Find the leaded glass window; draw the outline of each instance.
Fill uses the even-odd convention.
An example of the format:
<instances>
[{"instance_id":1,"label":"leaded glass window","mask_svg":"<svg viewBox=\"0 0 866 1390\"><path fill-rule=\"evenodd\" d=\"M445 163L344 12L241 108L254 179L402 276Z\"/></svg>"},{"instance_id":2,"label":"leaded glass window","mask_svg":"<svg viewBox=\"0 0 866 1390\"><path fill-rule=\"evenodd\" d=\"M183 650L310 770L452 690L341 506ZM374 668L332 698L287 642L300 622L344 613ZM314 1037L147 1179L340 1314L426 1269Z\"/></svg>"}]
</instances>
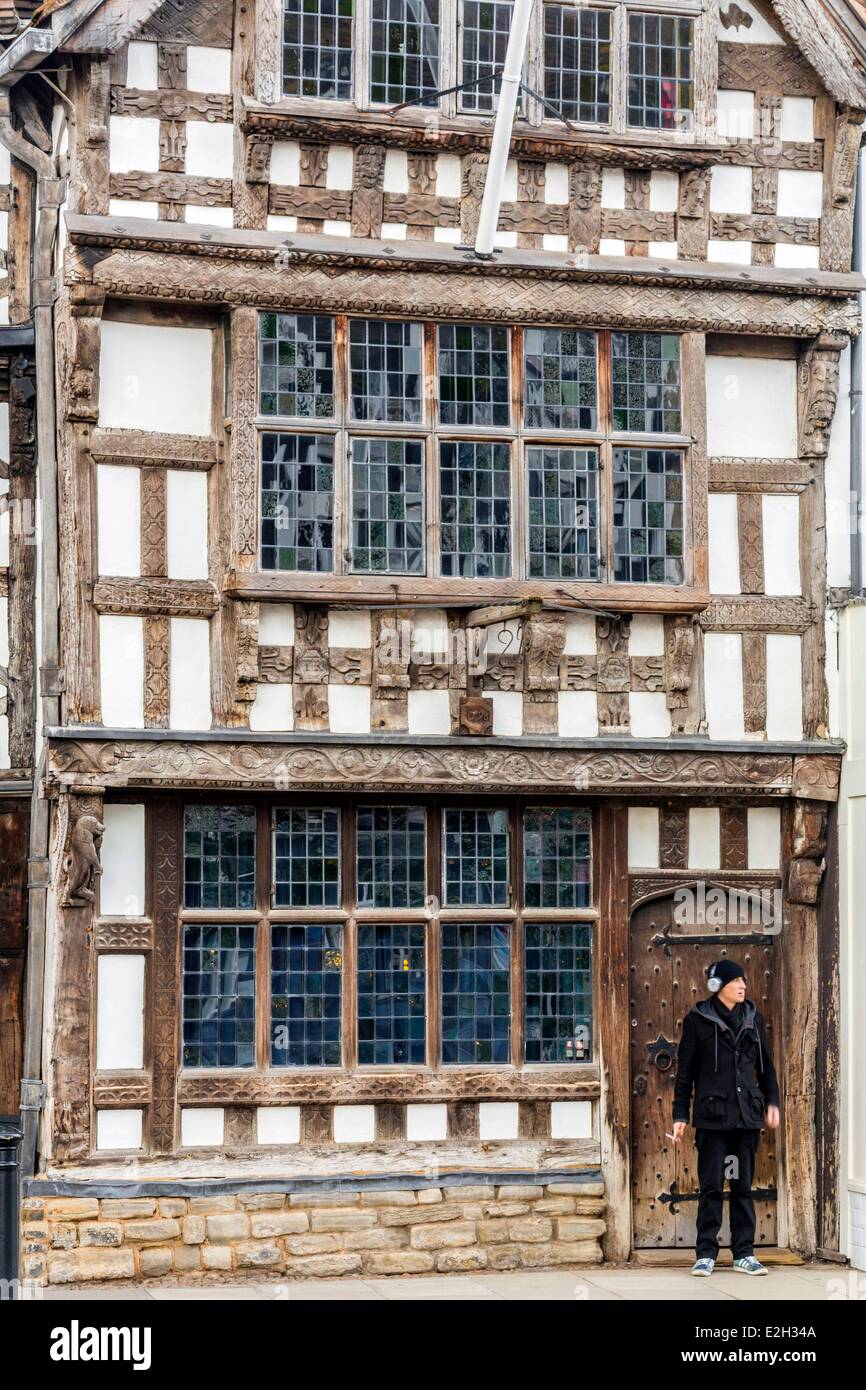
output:
<instances>
[{"instance_id":1,"label":"leaded glass window","mask_svg":"<svg viewBox=\"0 0 866 1390\"><path fill-rule=\"evenodd\" d=\"M628 91L627 108L628 124L637 127L668 130L691 130L693 123L694 91L693 79L694 21L688 18L657 14L630 12L628 16L628 40L627 51Z\"/></svg>"},{"instance_id":2,"label":"leaded glass window","mask_svg":"<svg viewBox=\"0 0 866 1390\"><path fill-rule=\"evenodd\" d=\"M371 75L370 96L372 102L398 104L419 101L436 93L439 87L439 0L372 0L370 71Z\"/></svg>"},{"instance_id":3,"label":"leaded glass window","mask_svg":"<svg viewBox=\"0 0 866 1390\"><path fill-rule=\"evenodd\" d=\"M588 906L591 901L591 819L588 811L565 808L529 808L524 815L524 898L526 907L539 908L572 909Z\"/></svg>"},{"instance_id":4,"label":"leaded glass window","mask_svg":"<svg viewBox=\"0 0 866 1390\"><path fill-rule=\"evenodd\" d=\"M613 429L617 431L678 433L681 429L680 365L679 336L672 334L646 333L612 333L611 338L611 358Z\"/></svg>"},{"instance_id":5,"label":"leaded glass window","mask_svg":"<svg viewBox=\"0 0 866 1390\"><path fill-rule=\"evenodd\" d=\"M352 569L361 572L422 573L424 560L424 446L422 441L387 438L353 438L352 443Z\"/></svg>"},{"instance_id":6,"label":"leaded glass window","mask_svg":"<svg viewBox=\"0 0 866 1390\"><path fill-rule=\"evenodd\" d=\"M276 809L273 820L274 907L338 907L340 900L340 811L332 808L297 808Z\"/></svg>"},{"instance_id":7,"label":"leaded glass window","mask_svg":"<svg viewBox=\"0 0 866 1390\"><path fill-rule=\"evenodd\" d=\"M333 569L334 521L334 435L301 435L264 433L262 439L261 531L261 564L263 569L327 572Z\"/></svg>"},{"instance_id":8,"label":"leaded glass window","mask_svg":"<svg viewBox=\"0 0 866 1390\"><path fill-rule=\"evenodd\" d=\"M507 577L511 571L510 447L505 443L441 442L440 460L441 567L444 576L485 577Z\"/></svg>"},{"instance_id":9,"label":"leaded glass window","mask_svg":"<svg viewBox=\"0 0 866 1390\"><path fill-rule=\"evenodd\" d=\"M270 1038L270 1057L272 1066L324 1067L340 1065L342 1060L342 927L338 924L292 924L274 923L271 929L270 990L271 997Z\"/></svg>"},{"instance_id":10,"label":"leaded glass window","mask_svg":"<svg viewBox=\"0 0 866 1390\"><path fill-rule=\"evenodd\" d=\"M358 926L358 1064L423 1064L425 1060L425 929L423 924L405 924L393 925L363 924Z\"/></svg>"},{"instance_id":11,"label":"leaded glass window","mask_svg":"<svg viewBox=\"0 0 866 1390\"><path fill-rule=\"evenodd\" d=\"M528 570L530 578L550 578L595 580L598 573L598 453L596 449L546 446L526 448L528 501Z\"/></svg>"},{"instance_id":12,"label":"leaded glass window","mask_svg":"<svg viewBox=\"0 0 866 1390\"><path fill-rule=\"evenodd\" d=\"M587 1062L592 1060L592 997L591 930L587 923L566 923L546 924L529 921L525 927L525 1034L524 1055L527 1063Z\"/></svg>"},{"instance_id":13,"label":"leaded glass window","mask_svg":"<svg viewBox=\"0 0 866 1390\"><path fill-rule=\"evenodd\" d=\"M471 924L444 922L442 926L442 972L441 995L442 1017L442 1063L462 1065L508 1063L510 1059L510 944L508 926L493 924Z\"/></svg>"},{"instance_id":14,"label":"leaded glass window","mask_svg":"<svg viewBox=\"0 0 866 1390\"><path fill-rule=\"evenodd\" d=\"M253 1066L255 1061L255 1038L256 926L186 924L183 930L182 1062L186 1067L230 1067Z\"/></svg>"},{"instance_id":15,"label":"leaded glass window","mask_svg":"<svg viewBox=\"0 0 866 1390\"><path fill-rule=\"evenodd\" d=\"M502 810L469 809L445 809L443 816L444 842L444 901L446 906L494 906L507 904L509 897L509 832L507 812Z\"/></svg>"},{"instance_id":16,"label":"leaded glass window","mask_svg":"<svg viewBox=\"0 0 866 1390\"><path fill-rule=\"evenodd\" d=\"M652 582L678 584L684 583L684 525L682 453L672 450L628 448L618 448L614 451L613 498L615 579L627 582Z\"/></svg>"},{"instance_id":17,"label":"leaded glass window","mask_svg":"<svg viewBox=\"0 0 866 1390\"><path fill-rule=\"evenodd\" d=\"M354 0L283 0L282 74L284 95L305 96L321 99L350 100L352 95Z\"/></svg>"},{"instance_id":18,"label":"leaded glass window","mask_svg":"<svg viewBox=\"0 0 866 1390\"><path fill-rule=\"evenodd\" d=\"M466 112L493 112L496 108L501 72L505 60L513 6L510 0L506 3L492 3L488 0L462 0L462 63L460 81L464 86L459 95L460 109Z\"/></svg>"},{"instance_id":19,"label":"leaded glass window","mask_svg":"<svg viewBox=\"0 0 866 1390\"><path fill-rule=\"evenodd\" d=\"M462 426L507 426L510 421L509 376L509 336L506 328L477 325L441 325L439 329L439 380L440 416L442 424Z\"/></svg>"},{"instance_id":20,"label":"leaded glass window","mask_svg":"<svg viewBox=\"0 0 866 1390\"><path fill-rule=\"evenodd\" d=\"M255 855L256 832L255 811L250 807L205 805L186 806L184 816L184 906L188 908L209 908L254 909L256 905Z\"/></svg>"},{"instance_id":21,"label":"leaded glass window","mask_svg":"<svg viewBox=\"0 0 866 1390\"><path fill-rule=\"evenodd\" d=\"M259 376L260 410L263 415L325 419L334 415L334 349L333 318L322 315L300 315L265 313L260 315L259 352L260 367Z\"/></svg>"},{"instance_id":22,"label":"leaded glass window","mask_svg":"<svg viewBox=\"0 0 866 1390\"><path fill-rule=\"evenodd\" d=\"M359 907L405 908L423 906L425 899L425 815L423 807L361 807L357 813L357 901Z\"/></svg>"},{"instance_id":23,"label":"leaded glass window","mask_svg":"<svg viewBox=\"0 0 866 1390\"><path fill-rule=\"evenodd\" d=\"M552 327L528 328L524 329L525 395L525 427L530 428L581 430L596 430L598 422L598 393L596 351L596 335L590 332Z\"/></svg>"},{"instance_id":24,"label":"leaded glass window","mask_svg":"<svg viewBox=\"0 0 866 1390\"><path fill-rule=\"evenodd\" d=\"M414 424L422 420L423 350L422 328L421 324L378 320L351 319L349 323L350 410L354 419Z\"/></svg>"},{"instance_id":25,"label":"leaded glass window","mask_svg":"<svg viewBox=\"0 0 866 1390\"><path fill-rule=\"evenodd\" d=\"M606 123L610 120L611 76L611 11L544 4L544 97L567 119L579 122Z\"/></svg>"}]
</instances>

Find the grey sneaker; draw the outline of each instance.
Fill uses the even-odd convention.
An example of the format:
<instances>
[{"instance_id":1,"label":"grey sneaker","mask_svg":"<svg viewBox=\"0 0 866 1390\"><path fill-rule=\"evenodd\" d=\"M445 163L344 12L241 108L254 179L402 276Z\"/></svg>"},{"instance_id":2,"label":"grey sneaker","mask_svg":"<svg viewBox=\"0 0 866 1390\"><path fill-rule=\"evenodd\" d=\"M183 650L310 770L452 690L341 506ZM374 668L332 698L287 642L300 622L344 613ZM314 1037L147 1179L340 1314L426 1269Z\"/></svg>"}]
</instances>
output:
<instances>
[{"instance_id":1,"label":"grey sneaker","mask_svg":"<svg viewBox=\"0 0 866 1390\"><path fill-rule=\"evenodd\" d=\"M769 1271L753 1256L749 1256L733 1260L733 1267L735 1271L742 1272L749 1275L766 1275Z\"/></svg>"},{"instance_id":2,"label":"grey sneaker","mask_svg":"<svg viewBox=\"0 0 866 1390\"><path fill-rule=\"evenodd\" d=\"M692 1275L707 1277L711 1275L713 1271L715 1263L714 1259L710 1257L705 1257L697 1260L691 1270Z\"/></svg>"}]
</instances>

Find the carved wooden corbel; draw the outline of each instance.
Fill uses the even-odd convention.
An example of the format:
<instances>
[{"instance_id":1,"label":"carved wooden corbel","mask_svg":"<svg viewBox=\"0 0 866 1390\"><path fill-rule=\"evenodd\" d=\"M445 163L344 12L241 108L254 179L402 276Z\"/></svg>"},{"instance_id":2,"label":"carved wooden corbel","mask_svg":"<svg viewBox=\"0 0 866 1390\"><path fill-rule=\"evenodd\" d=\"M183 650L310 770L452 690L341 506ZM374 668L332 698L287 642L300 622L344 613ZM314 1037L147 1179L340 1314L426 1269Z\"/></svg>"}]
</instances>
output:
<instances>
[{"instance_id":1,"label":"carved wooden corbel","mask_svg":"<svg viewBox=\"0 0 866 1390\"><path fill-rule=\"evenodd\" d=\"M798 373L799 454L807 456L827 456L830 433L838 396L840 353L848 341L842 334L822 333L809 344L800 358Z\"/></svg>"},{"instance_id":2,"label":"carved wooden corbel","mask_svg":"<svg viewBox=\"0 0 866 1390\"><path fill-rule=\"evenodd\" d=\"M464 244L469 245L474 243L477 231L481 205L487 173L488 157L483 153L473 153L462 156L462 193L460 205L460 222L461 238Z\"/></svg>"},{"instance_id":3,"label":"carved wooden corbel","mask_svg":"<svg viewBox=\"0 0 866 1390\"><path fill-rule=\"evenodd\" d=\"M563 613L541 612L530 616L525 622L523 646L524 665L523 725L525 734L556 733L558 725L558 694L560 687L560 667L565 647L565 617Z\"/></svg>"},{"instance_id":4,"label":"carved wooden corbel","mask_svg":"<svg viewBox=\"0 0 866 1390\"><path fill-rule=\"evenodd\" d=\"M631 615L621 615L617 618L596 618L597 651L597 696L599 729L604 731L625 730L630 727L629 694L631 679L628 651Z\"/></svg>"},{"instance_id":5,"label":"carved wooden corbel","mask_svg":"<svg viewBox=\"0 0 866 1390\"><path fill-rule=\"evenodd\" d=\"M792 858L788 868L787 899L790 904L814 905L817 901L820 885L826 866L825 861L827 809L826 804L799 800L794 802Z\"/></svg>"},{"instance_id":6,"label":"carved wooden corbel","mask_svg":"<svg viewBox=\"0 0 866 1390\"><path fill-rule=\"evenodd\" d=\"M70 337L68 358L66 362L66 413L69 420L96 423L99 411L99 371L101 318L105 300L105 292L97 286L77 283L70 287Z\"/></svg>"},{"instance_id":7,"label":"carved wooden corbel","mask_svg":"<svg viewBox=\"0 0 866 1390\"><path fill-rule=\"evenodd\" d=\"M383 145L368 144L358 146L354 154L351 226L353 236L378 238L381 234L383 214L385 149Z\"/></svg>"},{"instance_id":8,"label":"carved wooden corbel","mask_svg":"<svg viewBox=\"0 0 866 1390\"><path fill-rule=\"evenodd\" d=\"M588 254L597 254L601 232L601 166L591 160L584 160L571 165L569 176L568 240L569 250L577 252L583 250Z\"/></svg>"},{"instance_id":9,"label":"carved wooden corbel","mask_svg":"<svg viewBox=\"0 0 866 1390\"><path fill-rule=\"evenodd\" d=\"M62 905L69 907L80 907L95 902L97 881L102 873L99 857L105 826L94 814L80 814L74 823L70 832L68 853L64 856L63 867L66 883Z\"/></svg>"}]
</instances>

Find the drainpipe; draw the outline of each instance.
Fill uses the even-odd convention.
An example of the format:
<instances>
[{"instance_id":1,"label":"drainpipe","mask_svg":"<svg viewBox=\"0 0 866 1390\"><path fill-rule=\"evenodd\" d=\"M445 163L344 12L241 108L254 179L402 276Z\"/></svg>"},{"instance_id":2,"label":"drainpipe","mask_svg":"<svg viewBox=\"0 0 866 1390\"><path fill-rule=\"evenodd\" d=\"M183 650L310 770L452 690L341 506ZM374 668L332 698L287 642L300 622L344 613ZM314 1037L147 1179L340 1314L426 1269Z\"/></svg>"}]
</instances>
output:
<instances>
[{"instance_id":1,"label":"drainpipe","mask_svg":"<svg viewBox=\"0 0 866 1390\"><path fill-rule=\"evenodd\" d=\"M863 380L863 342L861 334L852 339L850 367L850 511L851 534L850 565L850 592L852 597L862 597L864 592L861 523L863 496L863 427L862 410ZM861 272L863 267L863 148L866 138L864 133L858 153L855 186L852 271ZM864 297L861 293L859 297L862 310Z\"/></svg>"},{"instance_id":2,"label":"drainpipe","mask_svg":"<svg viewBox=\"0 0 866 1390\"><path fill-rule=\"evenodd\" d=\"M59 724L59 688L58 526L53 307L56 296L53 257L61 207L65 200L66 180L59 178L54 159L25 138L12 124L8 87L0 87L0 141L16 159L33 171L36 185L37 225L31 265L31 290L35 336L37 407L37 473L40 510L41 646L40 688L43 727ZM25 994L25 1031L21 1096L22 1128L21 1171L24 1178L35 1172L39 1122L45 1089L42 1080L42 1039L49 856L49 802L38 793L44 769L44 750L33 778L28 885L28 940Z\"/></svg>"},{"instance_id":3,"label":"drainpipe","mask_svg":"<svg viewBox=\"0 0 866 1390\"><path fill-rule=\"evenodd\" d=\"M501 83L484 191L480 211L474 251L479 258L488 259L492 258L495 233L497 228L506 168L511 140L513 123L527 43L528 31L534 0L515 0Z\"/></svg>"}]
</instances>

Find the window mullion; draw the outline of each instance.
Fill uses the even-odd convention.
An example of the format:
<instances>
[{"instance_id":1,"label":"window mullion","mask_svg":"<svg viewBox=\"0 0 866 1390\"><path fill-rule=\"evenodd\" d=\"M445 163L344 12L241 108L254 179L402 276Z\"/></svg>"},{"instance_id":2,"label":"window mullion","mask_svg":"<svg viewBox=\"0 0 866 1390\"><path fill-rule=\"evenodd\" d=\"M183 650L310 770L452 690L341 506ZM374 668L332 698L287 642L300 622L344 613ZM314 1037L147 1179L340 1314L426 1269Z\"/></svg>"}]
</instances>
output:
<instances>
[{"instance_id":1,"label":"window mullion","mask_svg":"<svg viewBox=\"0 0 866 1390\"><path fill-rule=\"evenodd\" d=\"M371 27L371 8L372 0L354 0L355 10L353 33L354 60L353 87L355 105L360 110L370 109L370 49Z\"/></svg>"},{"instance_id":2,"label":"window mullion","mask_svg":"<svg viewBox=\"0 0 866 1390\"><path fill-rule=\"evenodd\" d=\"M626 129L627 89L627 12L625 6L619 4L614 11L612 34L613 38L611 58L612 62L611 85L611 127L615 133L624 133Z\"/></svg>"},{"instance_id":3,"label":"window mullion","mask_svg":"<svg viewBox=\"0 0 866 1390\"><path fill-rule=\"evenodd\" d=\"M510 925L511 961L511 1061L514 1068L522 1069L524 1054L524 1010L523 1006L525 973L524 954L524 932L522 910L524 899L523 830L524 807L522 801L513 806L511 817L511 906L517 913Z\"/></svg>"}]
</instances>

